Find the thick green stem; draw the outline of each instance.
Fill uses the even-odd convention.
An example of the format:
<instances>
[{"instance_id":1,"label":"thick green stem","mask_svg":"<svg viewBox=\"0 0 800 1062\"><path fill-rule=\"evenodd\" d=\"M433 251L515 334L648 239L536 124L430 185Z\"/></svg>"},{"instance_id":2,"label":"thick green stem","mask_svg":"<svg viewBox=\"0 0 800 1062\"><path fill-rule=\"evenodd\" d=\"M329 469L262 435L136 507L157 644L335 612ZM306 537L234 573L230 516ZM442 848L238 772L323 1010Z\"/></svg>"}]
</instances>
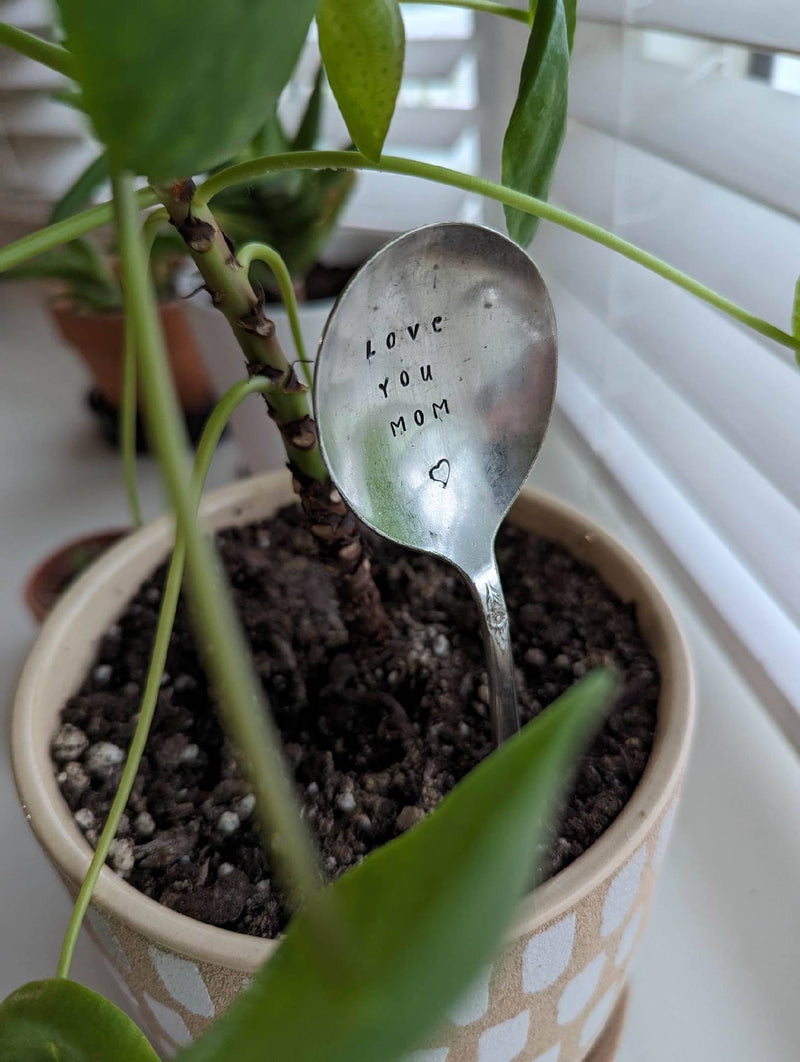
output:
<instances>
[{"instance_id":1,"label":"thick green stem","mask_svg":"<svg viewBox=\"0 0 800 1062\"><path fill-rule=\"evenodd\" d=\"M270 414L281 432L291 468L303 478L320 482L328 481L327 470L322 459L312 418L308 390L298 379L277 338L274 325L266 316L263 293L256 293L249 281L246 269L242 267L207 205L197 207L192 200L194 186L191 181L180 181L171 186L155 188L165 206L173 223L183 238L201 274L214 305L224 313L245 356L250 372L267 376L275 386L266 398Z\"/></svg>"},{"instance_id":2,"label":"thick green stem","mask_svg":"<svg viewBox=\"0 0 800 1062\"><path fill-rule=\"evenodd\" d=\"M142 525L141 509L137 481L136 446L138 400L136 380L137 374L136 342L132 317L125 317L125 343L120 418L120 447L126 493L133 523L137 527ZM148 259L158 230L168 219L166 212L162 207L148 214L142 228L145 253Z\"/></svg>"},{"instance_id":3,"label":"thick green stem","mask_svg":"<svg viewBox=\"0 0 800 1062\"><path fill-rule=\"evenodd\" d=\"M300 324L297 298L289 271L282 257L273 247L263 243L251 242L237 251L237 260L246 273L253 260L259 261L267 265L272 272L278 284L282 300L288 316L296 350L308 387L313 389L313 373L307 358Z\"/></svg>"},{"instance_id":4,"label":"thick green stem","mask_svg":"<svg viewBox=\"0 0 800 1062\"><path fill-rule=\"evenodd\" d=\"M769 323L657 257L597 225L552 204L482 178L416 160L384 155L379 163L374 163L353 151L309 151L285 153L256 159L219 171L198 187L196 202L208 202L215 194L232 184L253 180L265 174L295 169L342 168L370 170L414 176L454 187L489 198L559 225L606 247L661 276L764 336L796 352L800 352L800 339Z\"/></svg>"},{"instance_id":5,"label":"thick green stem","mask_svg":"<svg viewBox=\"0 0 800 1062\"><path fill-rule=\"evenodd\" d=\"M132 318L127 317L125 322L123 371L120 410L119 444L125 489L132 522L137 527L141 526L142 518L137 479L137 452L136 448L137 422L137 396L136 375L137 371L136 340Z\"/></svg>"},{"instance_id":6,"label":"thick green stem","mask_svg":"<svg viewBox=\"0 0 800 1062\"><path fill-rule=\"evenodd\" d=\"M167 187L156 188L177 230L183 238L201 274L215 306L224 313L247 360L250 372L267 376L275 386L265 397L270 415L281 432L295 486L323 561L333 573L339 594L342 617L350 630L371 637L382 637L389 629L357 521L331 482L321 455L307 387L301 383L278 342L273 322L266 317L263 293L257 294L229 241L221 230L207 204L197 205L194 199L195 186L191 180L180 180Z\"/></svg>"},{"instance_id":7,"label":"thick green stem","mask_svg":"<svg viewBox=\"0 0 800 1062\"><path fill-rule=\"evenodd\" d=\"M138 228L137 205L130 176L114 176L113 183L126 309L133 317L140 362L140 382L146 426L186 548L187 585L205 668L217 697L223 723L240 756L254 792L265 838L271 838L278 866L295 902L305 902L319 887L320 877L314 846L299 815L288 776L279 749L279 739L214 550L197 525L194 510L194 494L188 479L188 442L168 366L153 290L148 278L145 252ZM326 917L321 916L317 927L321 949L328 947L330 935Z\"/></svg>"},{"instance_id":8,"label":"thick green stem","mask_svg":"<svg viewBox=\"0 0 800 1062\"><path fill-rule=\"evenodd\" d=\"M72 76L72 56L65 48L42 39L26 31L4 22L0 22L0 45L4 45L54 70L67 76Z\"/></svg>"},{"instance_id":9,"label":"thick green stem","mask_svg":"<svg viewBox=\"0 0 800 1062\"><path fill-rule=\"evenodd\" d=\"M135 729L117 790L86 875L79 890L64 939L57 969L57 977L68 977L78 935L98 879L130 797L153 720L179 598L185 563L185 539L178 530L162 594L153 647ZM205 425L197 448L192 474L192 492L195 511L199 504L208 470L218 442L234 410L246 397L269 387L269 382L261 379L243 381L232 386L219 401Z\"/></svg>"}]
</instances>

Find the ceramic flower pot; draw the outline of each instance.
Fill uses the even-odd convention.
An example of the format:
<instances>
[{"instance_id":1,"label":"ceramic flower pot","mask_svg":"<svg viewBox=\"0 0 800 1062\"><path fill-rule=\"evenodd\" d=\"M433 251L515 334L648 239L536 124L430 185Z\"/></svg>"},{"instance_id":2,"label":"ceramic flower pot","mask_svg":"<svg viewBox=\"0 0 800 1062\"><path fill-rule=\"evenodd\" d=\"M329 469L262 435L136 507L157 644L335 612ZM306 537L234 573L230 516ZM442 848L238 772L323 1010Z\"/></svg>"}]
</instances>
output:
<instances>
[{"instance_id":1,"label":"ceramic flower pot","mask_svg":"<svg viewBox=\"0 0 800 1062\"><path fill-rule=\"evenodd\" d=\"M586 853L522 901L501 953L413 1058L414 1062L576 1062L612 1059L618 1034L628 964L644 925L658 868L664 855L688 753L693 714L693 686L687 651L673 615L656 586L633 558L605 531L556 501L525 490L513 510L512 519L524 527L558 541L595 568L623 599L635 602L641 629L659 664L662 680L655 744L641 783L614 823ZM12 749L18 789L37 837L72 891L87 869L91 853L59 791L48 754L61 707L89 670L102 634L140 584L164 558L170 544L170 523L163 519L127 538L92 566L65 595L48 618L24 668L13 712ZM166 1053L200 1033L228 1004L275 947L274 943L205 925L169 910L141 894L106 868L101 874L90 917L91 929L156 1045ZM283 472L240 482L210 494L203 509L213 527L251 522L265 517L292 497L288 476Z\"/></svg>"}]
</instances>

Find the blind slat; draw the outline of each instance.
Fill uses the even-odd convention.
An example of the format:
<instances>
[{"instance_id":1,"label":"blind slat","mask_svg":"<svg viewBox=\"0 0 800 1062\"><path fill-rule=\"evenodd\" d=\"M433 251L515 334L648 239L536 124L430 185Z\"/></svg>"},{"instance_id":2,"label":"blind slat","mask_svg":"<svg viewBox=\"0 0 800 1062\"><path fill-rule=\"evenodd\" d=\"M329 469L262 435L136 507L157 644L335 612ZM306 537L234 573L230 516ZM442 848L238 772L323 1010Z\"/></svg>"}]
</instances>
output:
<instances>
[{"instance_id":1,"label":"blind slat","mask_svg":"<svg viewBox=\"0 0 800 1062\"><path fill-rule=\"evenodd\" d=\"M0 112L2 116L3 127L9 136L26 137L47 137L76 139L86 136L86 121L76 109L65 106L37 90L20 92L7 91L0 86Z\"/></svg>"},{"instance_id":2,"label":"blind slat","mask_svg":"<svg viewBox=\"0 0 800 1062\"><path fill-rule=\"evenodd\" d=\"M69 83L63 75L31 60L26 57L4 49L0 62L0 83L4 89L18 89L25 90L36 89L49 92L66 87Z\"/></svg>"},{"instance_id":3,"label":"blind slat","mask_svg":"<svg viewBox=\"0 0 800 1062\"><path fill-rule=\"evenodd\" d=\"M406 45L405 49L404 78L418 79L443 78L450 74L471 46L474 25L471 12L453 7L415 5L404 7L403 14ZM293 80L299 83L310 82L320 62L315 25L313 23L310 35L301 53Z\"/></svg>"},{"instance_id":4,"label":"blind slat","mask_svg":"<svg viewBox=\"0 0 800 1062\"><path fill-rule=\"evenodd\" d=\"M795 562L796 544L800 539L800 511L743 457L734 452L722 436L628 346L564 287L556 283L551 289L559 323L559 342L562 361L571 366L602 400L604 409L617 418L677 485L700 514L733 549L795 623L800 622L800 568Z\"/></svg>"},{"instance_id":5,"label":"blind slat","mask_svg":"<svg viewBox=\"0 0 800 1062\"><path fill-rule=\"evenodd\" d=\"M8 206L13 196L18 196L22 203L28 198L35 200L49 200L51 205L79 175L97 153L97 147L87 140L63 140L56 138L24 138L10 137L9 142L17 163L18 177L10 189L6 185L6 201Z\"/></svg>"},{"instance_id":6,"label":"blind slat","mask_svg":"<svg viewBox=\"0 0 800 1062\"><path fill-rule=\"evenodd\" d=\"M404 77L415 79L441 79L449 75L467 51L470 43L468 39L435 39L427 40L408 41L404 66Z\"/></svg>"},{"instance_id":7,"label":"blind slat","mask_svg":"<svg viewBox=\"0 0 800 1062\"><path fill-rule=\"evenodd\" d=\"M466 130L475 125L476 119L474 110L454 107L407 107L400 105L396 109L386 142L387 150L399 145L438 148L450 148ZM332 105L325 109L322 125L322 136L328 144L346 144L350 138L339 110Z\"/></svg>"},{"instance_id":8,"label":"blind slat","mask_svg":"<svg viewBox=\"0 0 800 1062\"><path fill-rule=\"evenodd\" d=\"M800 95L777 91L752 79L726 76L716 67L701 62L685 68L642 58L626 45L624 31L617 27L582 26L577 36L570 96L572 116L587 126L621 138L800 220L800 155L798 148L800 124Z\"/></svg>"},{"instance_id":9,"label":"blind slat","mask_svg":"<svg viewBox=\"0 0 800 1062\"><path fill-rule=\"evenodd\" d=\"M48 31L52 23L52 12L47 0L0 0L0 19L18 27L43 36L48 36Z\"/></svg>"},{"instance_id":10,"label":"blind slat","mask_svg":"<svg viewBox=\"0 0 800 1062\"><path fill-rule=\"evenodd\" d=\"M442 79L451 74L459 62L469 49L471 43L469 36L437 37L426 39L414 39L407 36L404 66L404 79ZM313 78L320 61L318 48L315 41L309 41L305 46L300 56L294 77L298 83L310 82Z\"/></svg>"},{"instance_id":11,"label":"blind slat","mask_svg":"<svg viewBox=\"0 0 800 1062\"><path fill-rule=\"evenodd\" d=\"M794 280L797 274L800 223L631 145L573 123L570 129L554 180L552 198L557 202L613 230L768 319L788 327ZM585 242L587 264L597 252L604 255L602 266L586 270L583 284L604 283L603 269L615 258ZM791 351L763 339L774 355L794 365Z\"/></svg>"},{"instance_id":12,"label":"blind slat","mask_svg":"<svg viewBox=\"0 0 800 1062\"><path fill-rule=\"evenodd\" d=\"M798 425L800 421L800 383L795 366L769 356L758 342L710 308L654 276L643 273L632 264L612 262L601 254L586 263L586 248L578 237L565 238L548 230L537 239L536 259L568 290L574 292L595 317L606 317L616 336L696 409L739 452L796 506L800 506L800 486L796 458ZM599 383L605 354L597 356L587 332L582 364L587 375ZM597 269L606 279L605 293L598 282L591 288L584 282L588 269Z\"/></svg>"},{"instance_id":13,"label":"blind slat","mask_svg":"<svg viewBox=\"0 0 800 1062\"><path fill-rule=\"evenodd\" d=\"M800 749L800 715L793 706L800 704L800 631L743 563L635 438L605 406L603 399L567 363L560 368L558 403L562 410L659 535L731 633L737 663L758 688L763 688L773 715L788 737Z\"/></svg>"},{"instance_id":14,"label":"blind slat","mask_svg":"<svg viewBox=\"0 0 800 1062\"><path fill-rule=\"evenodd\" d=\"M460 190L432 184L421 196L419 182L413 177L391 174L383 174L367 171L360 174L355 193L345 208L342 220L343 228L367 229L390 236L414 227L444 220L471 220L470 196Z\"/></svg>"},{"instance_id":15,"label":"blind slat","mask_svg":"<svg viewBox=\"0 0 800 1062\"><path fill-rule=\"evenodd\" d=\"M702 4L695 0L582 0L579 9L580 18L597 19L689 33L714 39L730 41L768 50L800 51L800 5L794 0L751 0L747 4L731 0L703 0Z\"/></svg>"}]
</instances>

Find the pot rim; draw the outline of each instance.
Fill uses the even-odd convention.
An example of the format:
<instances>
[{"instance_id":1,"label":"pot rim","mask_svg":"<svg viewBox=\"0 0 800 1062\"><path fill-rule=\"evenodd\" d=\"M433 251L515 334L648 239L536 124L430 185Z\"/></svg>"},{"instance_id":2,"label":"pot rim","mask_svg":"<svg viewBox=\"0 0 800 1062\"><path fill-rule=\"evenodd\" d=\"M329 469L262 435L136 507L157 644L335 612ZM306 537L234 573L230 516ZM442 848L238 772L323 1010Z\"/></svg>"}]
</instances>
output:
<instances>
[{"instance_id":1,"label":"pot rim","mask_svg":"<svg viewBox=\"0 0 800 1062\"><path fill-rule=\"evenodd\" d=\"M39 612L41 586L50 582L53 571L57 571L62 557L88 544L99 542L115 543L130 533L130 526L120 527L104 528L75 536L55 547L45 555L29 570L22 587L22 597L29 609L35 616L36 622L41 623L47 612ZM105 549L111 548L110 543Z\"/></svg>"},{"instance_id":2,"label":"pot rim","mask_svg":"<svg viewBox=\"0 0 800 1062\"><path fill-rule=\"evenodd\" d=\"M597 554L633 584L640 618L644 605L649 613L647 626L663 648L659 662L662 684L654 745L643 776L629 801L603 835L569 866L523 898L506 938L536 931L575 905L631 856L673 797L674 783L682 775L688 754L694 715L694 684L687 645L669 606L649 574L608 532L564 503L525 487L516 507L533 512L551 526L550 533L607 575ZM13 707L11 723L12 765L22 808L41 844L62 875L73 882L83 879L93 852L76 825L58 788L49 752L52 724L56 712L46 710L44 687L60 651L62 638L77 623L85 623L85 612L98 589L109 579L127 585L127 572L134 557L165 555L172 538L172 517L164 516L127 537L97 560L66 592L45 621L22 670ZM106 866L102 870L91 902L153 942L197 961L219 964L248 973L265 961L278 943L202 923L171 910L138 891ZM243 480L211 492L203 501L202 512L216 528L258 519L257 498L267 495L270 506L292 501L289 476L282 471ZM94 643L111 620L105 607L103 623ZM130 596L124 593L119 600L122 605Z\"/></svg>"}]
</instances>

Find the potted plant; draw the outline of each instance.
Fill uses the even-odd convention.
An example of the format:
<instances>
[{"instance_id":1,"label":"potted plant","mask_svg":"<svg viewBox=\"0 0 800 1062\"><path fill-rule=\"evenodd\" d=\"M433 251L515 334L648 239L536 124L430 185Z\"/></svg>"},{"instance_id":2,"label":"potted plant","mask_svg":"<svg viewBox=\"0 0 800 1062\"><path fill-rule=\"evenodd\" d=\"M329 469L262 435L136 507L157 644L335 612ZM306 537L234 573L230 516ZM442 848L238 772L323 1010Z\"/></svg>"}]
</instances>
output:
<instances>
[{"instance_id":1,"label":"potted plant","mask_svg":"<svg viewBox=\"0 0 800 1062\"><path fill-rule=\"evenodd\" d=\"M335 299L360 262L342 260L330 265L320 259L354 190L357 176L352 170L301 170L267 175L222 190L215 200L215 214L223 231L236 247L254 241L276 252L270 260L277 273L265 262L254 260L251 273L254 285L263 292L280 342L285 346L298 344L298 357L304 359L315 349ZM320 65L311 92L291 137L275 110L247 147L227 163L232 166L271 153L313 150L318 146L325 72ZM186 304L190 321L194 324L197 340L218 393L233 385L239 377L235 337L209 299L198 295ZM276 469L283 464L283 450L277 430L263 423L263 412L256 398L237 408L230 423L246 467L252 472ZM186 292L196 292L203 281L196 272L184 279ZM281 284L285 290L290 283L296 296L284 309Z\"/></svg>"},{"instance_id":2,"label":"potted plant","mask_svg":"<svg viewBox=\"0 0 800 1062\"><path fill-rule=\"evenodd\" d=\"M3 274L6 280L45 280L51 293L48 304L54 325L64 342L76 352L94 379L87 403L97 419L104 437L113 445L119 445L124 368L124 328L123 297L119 279L117 257L108 240L95 235L79 237ZM166 339L170 368L190 436L195 441L213 404L213 388L186 318L175 282L186 256L174 233L161 232L154 241L151 260L159 307L159 316ZM64 194L51 213L50 224L56 224L87 205L98 188L108 179L107 159L101 154ZM141 418L137 418L136 444L140 452L146 448Z\"/></svg>"},{"instance_id":3,"label":"potted plant","mask_svg":"<svg viewBox=\"0 0 800 1062\"><path fill-rule=\"evenodd\" d=\"M564 1062L613 1056L610 1016L623 997L625 974L672 818L691 731L692 691L685 647L666 603L638 564L599 528L554 502L525 494L499 547L518 600L518 639L528 637L523 671L544 672L532 723L477 764L445 798L428 768L430 747L480 755L482 684L468 611L444 576L407 556L377 553L374 570L361 529L327 476L304 384L281 348L247 268L264 248L232 248L219 227L210 201L229 183L294 168L375 168L448 182L492 197L507 206L510 232L526 243L539 216L563 224L644 264L795 350L800 340L755 317L619 238L544 201L565 124L568 57L576 9L562 0L539 0L534 16L481 1L481 9L530 24L530 42L505 142L504 185L380 153L402 74L403 38L399 7L385 0L206 5L141 1L134 11L83 0L60 0L68 51L0 25L0 39L77 78L86 107L113 160L113 201L0 250L0 268L10 267L116 217L130 340L134 337L147 425L177 520L146 527L110 552L70 590L43 629L21 681L14 719L14 768L34 828L77 898L55 979L24 986L0 1007L0 1047L15 1060L53 1057L154 1059L153 1049L126 1016L68 978L74 940L94 894L94 927L156 1041L189 1062L224 1059L386 1060L412 1054L414 1062L527 1058ZM167 217L181 235L249 362L249 376L225 395L206 428L192 475L145 264L147 241ZM608 670L593 671L543 713L540 705L590 665L612 656L624 668L623 694L584 769L613 769L606 743L624 735L617 781L630 774L630 757L647 766L624 807L613 791L602 804L614 822L578 858L531 895L528 888L569 768L607 708L616 680ZM315 13L326 71L358 151L272 154L221 170L198 187L186 174L208 171L248 142L287 79ZM249 480L211 496L202 507L206 526L216 529L237 596L236 609L195 514L211 452L233 407L260 392L281 432L292 476ZM420 727L424 680L456 649L449 669L469 681L448 702L463 707L465 731ZM368 654L397 652L399 616L410 616L410 586L418 587L425 633L407 646L406 663L389 673L373 662L357 681ZM350 852L330 849L328 873L350 867L323 889L308 820L329 839L336 820L347 824ZM600 599L599 617L552 615L552 589L573 603L583 595L562 581L570 571ZM280 929L289 910L297 909L282 939L267 941L230 930L252 899L247 915ZM163 905L126 882L138 867L148 873L175 867ZM315 667L328 708L317 729L328 744L312 741L307 690ZM624 726L639 719L644 701L656 709L652 751ZM284 767L265 688L284 729L295 785ZM392 839L366 856L365 833L384 820ZM592 772L579 778L573 807L598 795ZM361 772L359 786L335 761L351 749ZM196 644L178 607L184 572ZM368 754L377 741L411 757L387 761ZM139 231L139 210L160 200L162 208ZM392 815L416 776L418 800ZM604 640L620 629L632 641L623 652ZM135 173L149 174L152 191L135 192ZM295 490L303 511L277 512ZM262 641L249 655L241 622ZM225 737L206 709L211 688ZM155 716L153 762L142 760ZM304 785L305 818L296 811L296 784ZM582 652L575 641L580 629L594 631ZM240 845L253 815L260 831ZM221 916L208 913L217 901L231 904ZM169 555L167 575L153 570Z\"/></svg>"},{"instance_id":4,"label":"potted plant","mask_svg":"<svg viewBox=\"0 0 800 1062\"><path fill-rule=\"evenodd\" d=\"M672 820L688 749L693 695L686 651L672 615L648 576L604 531L563 506L527 493L516 506L512 520L585 560L624 601L633 602L662 677L657 738L642 782L615 821L583 855L552 877L517 908L505 953L484 965L471 986L437 1023L412 1058L503 1059L514 1049L533 1059L559 1046L564 1058L612 1059L624 997L625 972L642 929ZM105 870L98 881L88 923L153 1044L168 1054L204 1033L276 952L276 941L242 933L240 926L256 928L274 917L274 893L246 886L239 869L253 856L249 795L224 770L198 801L213 810L207 837L188 857L200 867L210 860L202 885L181 873L180 825L159 815L160 800L129 805L130 829L110 852L117 875ZM132 632L160 581L149 578L172 544L169 522L163 520L137 533L95 565L54 611L21 680L14 716L13 752L20 792L45 849L75 893L89 863L91 851L117 776L85 800L84 775L98 781L96 761L123 744L117 726L100 741L85 738L100 722L89 710L108 696L121 703L123 655L137 651ZM166 664L166 695L176 708L191 704L198 724L175 746L174 715L167 710L151 735L153 757L146 783L162 794L171 770L177 786L186 786L192 765L151 772L156 757L174 764L188 748L199 778L218 745L194 736L209 724L201 680L184 641L174 638ZM393 793L369 794L376 773L347 790L353 772L308 771L313 752L305 749L296 769L307 814L353 821L367 812L377 820L387 801L391 836L420 817L418 807ZM219 490L205 501L205 518L214 528L244 529L247 556L258 565L268 563L257 542L265 534L286 534L280 520L262 525L292 498L291 485L277 472ZM381 700L389 719L382 725L366 691L355 692L368 732L394 725L392 694ZM416 920L426 913L424 932L436 939L437 900L409 898ZM474 685L458 714L473 726L482 702ZM599 811L612 794L584 792L585 805ZM545 642L538 640L523 668L533 675ZM159 875L162 903L144 891L146 878ZM308 1058L346 1057L327 1053L319 1039L308 1046ZM335 739L352 733L344 721L326 718ZM345 839L328 836L322 858L331 859ZM132 850L152 866L132 873L127 863ZM600 766L599 749L585 765L584 786ZM533 822L527 818L515 845L525 849ZM275 605L254 613L250 637ZM279 622L295 633L296 614L287 609ZM390 729L380 744L381 756L399 739ZM396 896L377 917L383 922L394 917ZM287 1004L296 1024L305 1012L301 1002ZM410 888L409 873L397 870L396 888ZM269 576L289 562L281 549ZM120 616L118 602L133 597L132 610ZM252 592L241 598L246 612L257 606ZM557 676L552 648L543 670ZM277 716L283 728L291 711L287 702ZM456 646L458 623L443 625ZM394 684L390 688L404 706L410 701ZM571 830L581 829L581 815L573 813ZM637 695L628 678L628 707ZM155 868L166 848L167 867ZM436 635L424 649L433 657ZM237 540L224 539L226 556ZM570 835L560 834L562 855ZM427 970L418 974L429 987ZM435 822L435 811L422 824Z\"/></svg>"},{"instance_id":5,"label":"potted plant","mask_svg":"<svg viewBox=\"0 0 800 1062\"><path fill-rule=\"evenodd\" d=\"M123 410L125 343L123 300L116 257L105 238L85 236L53 249L3 274L5 280L36 280L46 282L50 291L48 306L55 327L65 343L76 352L94 379L87 400L105 439L114 446L121 446L124 431L135 438L135 451L146 452L145 431L130 388L128 410ZM176 289L176 278L186 255L181 242L174 233L160 232L154 240L151 260L161 326L165 336L170 370L190 438L196 442L213 404L213 388ZM123 528L98 530L61 545L40 561L26 579L23 596L35 621L41 622L64 590L91 562L127 532ZM84 207L108 176L107 159L101 154L75 182L53 209L49 223L57 223ZM137 507L133 521L139 523Z\"/></svg>"}]
</instances>

